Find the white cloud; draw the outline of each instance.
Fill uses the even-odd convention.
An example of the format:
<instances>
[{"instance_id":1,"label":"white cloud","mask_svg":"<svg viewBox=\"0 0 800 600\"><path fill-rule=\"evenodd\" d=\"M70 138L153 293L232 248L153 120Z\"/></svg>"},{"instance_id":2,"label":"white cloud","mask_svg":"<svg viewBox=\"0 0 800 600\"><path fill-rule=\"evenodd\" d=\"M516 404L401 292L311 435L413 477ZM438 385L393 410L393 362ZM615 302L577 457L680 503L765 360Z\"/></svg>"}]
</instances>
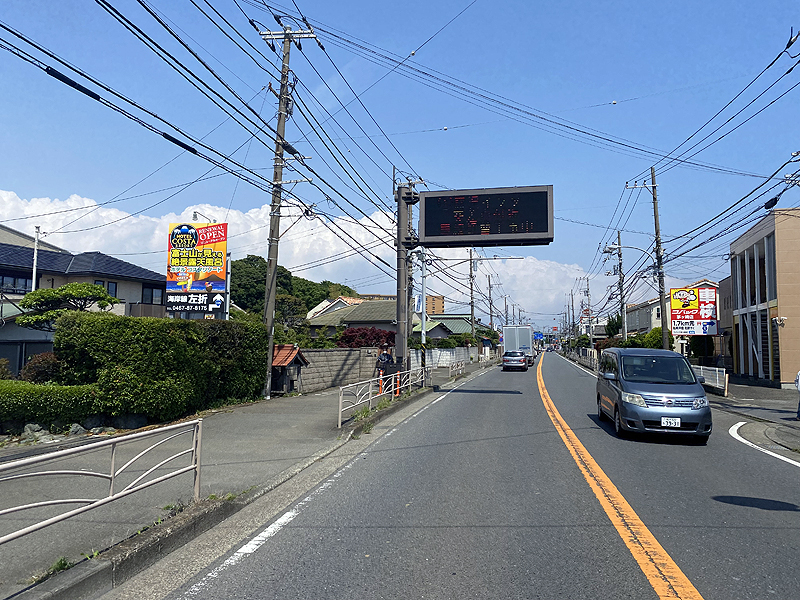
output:
<instances>
[{"instance_id":1,"label":"white cloud","mask_svg":"<svg viewBox=\"0 0 800 600\"><path fill-rule=\"evenodd\" d=\"M158 272L165 272L167 237L170 223L192 221L193 210L220 222L227 216L229 238L228 247L234 260L250 254L267 256L270 208L268 204L242 212L208 204L189 205L180 213L170 213L157 217L135 215L107 206L99 207L94 200L73 194L65 200L45 198L21 199L14 192L0 191L0 223L32 235L36 224L40 226L47 242L74 252L99 251ZM394 229L389 215L378 211L355 222L350 219L326 220L328 227L318 218L307 219L295 206L283 206L278 261L299 276L315 281L328 280L347 284L361 292L396 293L394 277L396 259L393 241ZM502 310L504 294L524 311L529 319L545 326L554 318L540 313L558 313L564 310L565 298L577 278L586 275L581 266L526 257L521 260L503 260L481 261L476 277L476 314L482 314L480 298L487 295L487 273L492 273L492 282L503 286L493 289L495 309ZM468 312L469 293L467 249L436 249L435 256L456 259L434 263L429 269L434 275L428 279L429 293L443 293L448 297L447 312ZM352 247L368 247L369 261L353 251ZM442 274L435 274L442 266L459 284ZM8 221L22 215L31 219ZM415 284L419 290L420 282L417 270ZM390 265L382 264L375 255Z\"/></svg>"}]
</instances>

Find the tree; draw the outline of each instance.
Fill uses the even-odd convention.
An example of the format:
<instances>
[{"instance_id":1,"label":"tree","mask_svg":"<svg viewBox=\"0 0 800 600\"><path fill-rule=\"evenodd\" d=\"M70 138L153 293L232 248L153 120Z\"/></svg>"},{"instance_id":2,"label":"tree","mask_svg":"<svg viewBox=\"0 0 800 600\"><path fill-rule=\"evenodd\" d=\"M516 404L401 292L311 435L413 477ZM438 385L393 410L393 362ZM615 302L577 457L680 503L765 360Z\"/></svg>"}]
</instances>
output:
<instances>
[{"instance_id":1,"label":"tree","mask_svg":"<svg viewBox=\"0 0 800 600\"><path fill-rule=\"evenodd\" d=\"M20 307L28 311L16 318L16 324L27 328L45 331L55 331L55 322L58 317L69 311L87 311L95 305L101 310L109 310L120 301L111 296L102 285L98 285L86 283L69 283L57 288L42 288L28 293L19 303Z\"/></svg>"},{"instance_id":2,"label":"tree","mask_svg":"<svg viewBox=\"0 0 800 600\"><path fill-rule=\"evenodd\" d=\"M643 347L647 348L656 349L662 348L662 331L660 327L654 328L644 336ZM669 348L671 349L674 344L674 337L668 330L668 338Z\"/></svg>"},{"instance_id":3,"label":"tree","mask_svg":"<svg viewBox=\"0 0 800 600\"><path fill-rule=\"evenodd\" d=\"M276 321L289 328L295 328L306 319L307 311L305 304L300 298L287 294L278 294L276 297Z\"/></svg>"},{"instance_id":4,"label":"tree","mask_svg":"<svg viewBox=\"0 0 800 600\"><path fill-rule=\"evenodd\" d=\"M230 285L231 301L239 307L249 312L256 313L263 313L267 264L263 257L249 254L246 258L232 261L231 266L231 280Z\"/></svg>"},{"instance_id":5,"label":"tree","mask_svg":"<svg viewBox=\"0 0 800 600\"><path fill-rule=\"evenodd\" d=\"M621 331L622 327L622 316L619 314L608 317L607 322L605 326L605 332L608 337L612 337Z\"/></svg>"}]
</instances>

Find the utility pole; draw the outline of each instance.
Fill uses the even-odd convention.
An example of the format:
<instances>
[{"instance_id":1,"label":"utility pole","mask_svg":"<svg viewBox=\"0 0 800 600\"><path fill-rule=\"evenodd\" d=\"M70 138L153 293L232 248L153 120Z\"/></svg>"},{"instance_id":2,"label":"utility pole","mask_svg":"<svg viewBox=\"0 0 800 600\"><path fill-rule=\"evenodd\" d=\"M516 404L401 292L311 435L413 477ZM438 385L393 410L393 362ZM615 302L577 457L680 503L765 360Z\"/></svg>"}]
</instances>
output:
<instances>
[{"instance_id":1,"label":"utility pole","mask_svg":"<svg viewBox=\"0 0 800 600\"><path fill-rule=\"evenodd\" d=\"M574 336L575 324L574 301L574 295L572 289L570 292L570 305L571 309L570 311L571 315L570 326L570 339Z\"/></svg>"},{"instance_id":2,"label":"utility pole","mask_svg":"<svg viewBox=\"0 0 800 600\"><path fill-rule=\"evenodd\" d=\"M589 334L590 348L593 348L593 325L592 320L591 297L589 283L589 276L586 277L587 283L587 287L586 291L587 299L587 308L588 312L589 326L588 330Z\"/></svg>"},{"instance_id":3,"label":"utility pole","mask_svg":"<svg viewBox=\"0 0 800 600\"><path fill-rule=\"evenodd\" d=\"M662 342L663 349L670 350L668 338L670 322L670 318L667 310L664 273L663 264L663 252L661 241L658 204L655 175L654 167L651 167L651 176L655 231L655 246L659 288L661 320Z\"/></svg>"},{"instance_id":4,"label":"utility pole","mask_svg":"<svg viewBox=\"0 0 800 600\"><path fill-rule=\"evenodd\" d=\"M283 39L283 56L275 151L268 245L267 272L265 287L264 317L263 321L267 329L269 338L267 355L265 384L262 394L268 400L271 396L271 381L273 354L275 305L278 259L278 245L280 234L280 214L282 194L282 176L284 160L285 130L286 120L289 110L289 63L291 43L296 39L316 37L312 30L300 30L293 32L287 25L282 32L261 32L262 38L271 44L270 40Z\"/></svg>"},{"instance_id":5,"label":"utility pole","mask_svg":"<svg viewBox=\"0 0 800 600\"><path fill-rule=\"evenodd\" d=\"M474 284L473 261L473 249L469 248L469 269L470 291L470 312L471 334L474 341L476 334L475 331L474 304Z\"/></svg>"},{"instance_id":6,"label":"utility pole","mask_svg":"<svg viewBox=\"0 0 800 600\"><path fill-rule=\"evenodd\" d=\"M396 310L397 332L395 339L396 354L395 359L396 364L406 365L408 357L409 305L408 291L410 287L409 274L409 251L415 244L411 237L410 222L411 206L419 200L419 196L413 189L414 182L409 181L406 185L398 185L396 189L396 201L398 206L397 217L397 234L396 243L397 265L397 291Z\"/></svg>"},{"instance_id":7,"label":"utility pole","mask_svg":"<svg viewBox=\"0 0 800 600\"><path fill-rule=\"evenodd\" d=\"M33 255L32 278L32 291L35 291L37 288L37 275L38 253L38 249L40 233L40 226L35 226L34 251Z\"/></svg>"},{"instance_id":8,"label":"utility pole","mask_svg":"<svg viewBox=\"0 0 800 600\"><path fill-rule=\"evenodd\" d=\"M491 276L487 274L488 282L488 287L489 305L490 329L494 332L493 317L493 312L492 293L491 291L492 287L491 280Z\"/></svg>"},{"instance_id":9,"label":"utility pole","mask_svg":"<svg viewBox=\"0 0 800 600\"><path fill-rule=\"evenodd\" d=\"M670 316L667 310L667 306L663 264L663 251L661 241L657 193L657 187L655 177L655 169L651 166L651 183L647 184L646 180L640 185L635 181L633 186L629 186L626 181L626 189L634 189L638 187L650 188L652 195L653 201L655 236L655 258L659 287L660 312L661 314L662 346L664 350L669 350L669 336ZM643 250L643 252L650 253Z\"/></svg>"},{"instance_id":10,"label":"utility pole","mask_svg":"<svg viewBox=\"0 0 800 600\"><path fill-rule=\"evenodd\" d=\"M624 342L627 338L627 319L625 298L624 289L624 277L622 257L621 232L618 230L618 259L619 281L620 305L620 311L622 322L622 338Z\"/></svg>"},{"instance_id":11,"label":"utility pole","mask_svg":"<svg viewBox=\"0 0 800 600\"><path fill-rule=\"evenodd\" d=\"M508 325L509 324L508 315L508 309L507 300L508 296L504 295L503 297L504 301L504 325Z\"/></svg>"}]
</instances>

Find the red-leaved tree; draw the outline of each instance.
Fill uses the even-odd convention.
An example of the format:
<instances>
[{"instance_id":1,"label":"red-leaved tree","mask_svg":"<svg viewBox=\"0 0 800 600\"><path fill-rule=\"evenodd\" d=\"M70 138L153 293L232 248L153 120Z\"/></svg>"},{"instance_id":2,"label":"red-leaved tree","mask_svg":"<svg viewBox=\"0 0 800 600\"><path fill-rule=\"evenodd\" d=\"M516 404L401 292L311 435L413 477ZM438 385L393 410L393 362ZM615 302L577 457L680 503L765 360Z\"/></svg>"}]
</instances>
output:
<instances>
[{"instance_id":1,"label":"red-leaved tree","mask_svg":"<svg viewBox=\"0 0 800 600\"><path fill-rule=\"evenodd\" d=\"M347 328L341 334L337 343L337 347L345 348L378 347L384 343L393 346L395 339L395 333L390 331L383 330L372 327L360 327L356 328Z\"/></svg>"}]
</instances>

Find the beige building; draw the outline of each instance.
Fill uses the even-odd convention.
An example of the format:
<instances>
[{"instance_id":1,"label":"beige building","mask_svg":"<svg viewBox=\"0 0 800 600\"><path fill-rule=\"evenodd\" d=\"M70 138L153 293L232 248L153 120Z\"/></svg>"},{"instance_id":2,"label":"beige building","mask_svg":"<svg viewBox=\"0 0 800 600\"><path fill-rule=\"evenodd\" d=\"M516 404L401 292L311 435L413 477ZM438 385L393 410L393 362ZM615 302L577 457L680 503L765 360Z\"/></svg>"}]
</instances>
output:
<instances>
[{"instance_id":1,"label":"beige building","mask_svg":"<svg viewBox=\"0 0 800 600\"><path fill-rule=\"evenodd\" d=\"M730 245L733 355L733 372L738 375L771 381L775 384L791 385L800 367L800 261L797 256L800 245L800 208L774 210Z\"/></svg>"},{"instance_id":2,"label":"beige building","mask_svg":"<svg viewBox=\"0 0 800 600\"><path fill-rule=\"evenodd\" d=\"M444 314L445 310L444 301L444 296L426 296L426 313L430 315Z\"/></svg>"}]
</instances>

